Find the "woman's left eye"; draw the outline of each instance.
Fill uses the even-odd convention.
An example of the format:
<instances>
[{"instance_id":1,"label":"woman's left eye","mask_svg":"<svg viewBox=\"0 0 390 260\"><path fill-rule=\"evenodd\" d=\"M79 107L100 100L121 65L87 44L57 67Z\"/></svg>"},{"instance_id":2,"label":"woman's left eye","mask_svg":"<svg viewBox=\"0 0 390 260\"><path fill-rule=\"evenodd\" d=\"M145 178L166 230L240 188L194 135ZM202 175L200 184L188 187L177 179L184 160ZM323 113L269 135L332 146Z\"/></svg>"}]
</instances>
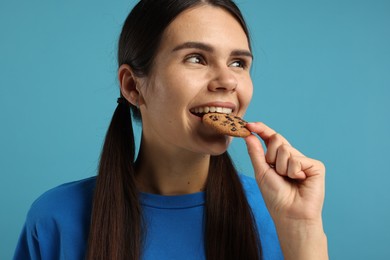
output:
<instances>
[{"instance_id":1,"label":"woman's left eye","mask_svg":"<svg viewBox=\"0 0 390 260\"><path fill-rule=\"evenodd\" d=\"M242 60L234 60L236 61L231 62L229 66L233 67L242 68L246 68L247 66L246 62Z\"/></svg>"},{"instance_id":2,"label":"woman's left eye","mask_svg":"<svg viewBox=\"0 0 390 260\"><path fill-rule=\"evenodd\" d=\"M187 56L185 59L186 62L196 64L205 64L206 62L202 55L198 54L194 54Z\"/></svg>"}]
</instances>

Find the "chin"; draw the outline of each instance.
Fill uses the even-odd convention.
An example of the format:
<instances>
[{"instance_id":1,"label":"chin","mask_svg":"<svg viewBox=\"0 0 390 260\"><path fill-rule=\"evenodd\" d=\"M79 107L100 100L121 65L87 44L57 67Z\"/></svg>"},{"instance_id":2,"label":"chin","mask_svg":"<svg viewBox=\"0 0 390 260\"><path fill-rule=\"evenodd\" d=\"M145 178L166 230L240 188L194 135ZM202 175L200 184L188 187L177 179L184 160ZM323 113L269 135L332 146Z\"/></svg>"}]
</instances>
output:
<instances>
[{"instance_id":1,"label":"chin","mask_svg":"<svg viewBox=\"0 0 390 260\"><path fill-rule=\"evenodd\" d=\"M222 151L224 152L215 152L208 154L211 156L217 156L221 155L227 151L227 150Z\"/></svg>"},{"instance_id":2,"label":"chin","mask_svg":"<svg viewBox=\"0 0 390 260\"><path fill-rule=\"evenodd\" d=\"M214 156L220 155L226 152L227 151L233 137L223 136L223 138L219 138L219 140L217 141L215 140L211 142L208 142L206 149L207 149L207 154L211 154L209 155Z\"/></svg>"}]
</instances>

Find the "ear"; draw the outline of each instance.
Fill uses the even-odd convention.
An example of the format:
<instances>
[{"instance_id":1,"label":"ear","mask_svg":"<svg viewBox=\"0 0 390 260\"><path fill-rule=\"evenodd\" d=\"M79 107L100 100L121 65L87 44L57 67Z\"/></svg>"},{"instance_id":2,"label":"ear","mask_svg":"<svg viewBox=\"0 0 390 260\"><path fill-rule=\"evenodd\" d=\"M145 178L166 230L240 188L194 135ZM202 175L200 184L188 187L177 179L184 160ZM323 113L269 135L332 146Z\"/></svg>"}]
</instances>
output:
<instances>
[{"instance_id":1,"label":"ear","mask_svg":"<svg viewBox=\"0 0 390 260\"><path fill-rule=\"evenodd\" d=\"M118 72L118 77L120 85L120 89L121 93L126 100L130 103L135 106L138 106L137 102L138 104L140 94L137 88L137 81L135 76L130 66L126 64L124 64L119 67Z\"/></svg>"}]
</instances>

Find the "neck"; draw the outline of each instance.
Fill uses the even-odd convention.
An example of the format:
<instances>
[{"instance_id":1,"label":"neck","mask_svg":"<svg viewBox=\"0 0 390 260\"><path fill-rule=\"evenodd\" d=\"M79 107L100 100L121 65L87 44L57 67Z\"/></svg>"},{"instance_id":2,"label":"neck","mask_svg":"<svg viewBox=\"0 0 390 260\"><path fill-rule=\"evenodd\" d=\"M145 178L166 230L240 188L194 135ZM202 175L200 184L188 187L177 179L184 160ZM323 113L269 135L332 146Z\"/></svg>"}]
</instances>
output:
<instances>
[{"instance_id":1,"label":"neck","mask_svg":"<svg viewBox=\"0 0 390 260\"><path fill-rule=\"evenodd\" d=\"M139 191L164 195L177 195L188 194L203 191L206 184L209 169L210 155L204 154L198 154L187 151L168 151L165 149L160 149L154 145L152 150L144 141L142 141L140 151L136 163L136 178Z\"/></svg>"}]
</instances>

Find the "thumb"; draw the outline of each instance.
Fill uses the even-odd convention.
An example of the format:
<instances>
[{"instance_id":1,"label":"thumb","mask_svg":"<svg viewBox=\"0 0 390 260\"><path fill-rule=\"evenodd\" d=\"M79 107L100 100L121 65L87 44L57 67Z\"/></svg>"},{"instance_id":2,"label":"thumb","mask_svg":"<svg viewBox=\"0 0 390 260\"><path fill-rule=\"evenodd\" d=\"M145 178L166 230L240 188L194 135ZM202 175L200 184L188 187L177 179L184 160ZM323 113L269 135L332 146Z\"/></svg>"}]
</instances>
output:
<instances>
[{"instance_id":1,"label":"thumb","mask_svg":"<svg viewBox=\"0 0 390 260\"><path fill-rule=\"evenodd\" d=\"M247 137L246 136L245 140L247 147L248 153L252 162L257 180L258 180L259 184L263 182L262 181L267 171L271 169L270 165L266 162L265 153L261 142L255 135L251 135Z\"/></svg>"}]
</instances>

